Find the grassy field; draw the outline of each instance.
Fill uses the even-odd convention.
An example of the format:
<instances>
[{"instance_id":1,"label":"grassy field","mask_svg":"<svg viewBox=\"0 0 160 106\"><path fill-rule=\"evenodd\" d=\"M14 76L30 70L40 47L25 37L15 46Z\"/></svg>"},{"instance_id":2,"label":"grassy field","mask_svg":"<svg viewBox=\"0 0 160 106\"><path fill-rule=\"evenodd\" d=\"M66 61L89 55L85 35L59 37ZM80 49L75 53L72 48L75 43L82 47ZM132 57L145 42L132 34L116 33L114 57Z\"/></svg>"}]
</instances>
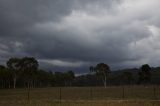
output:
<instances>
[{"instance_id":1,"label":"grassy field","mask_svg":"<svg viewBox=\"0 0 160 106\"><path fill-rule=\"evenodd\" d=\"M28 99L28 94L27 89L14 89L0 90L0 106L136 106L160 106L160 87L156 86L156 87L151 86L147 87L141 86L127 86L123 87L118 86L120 87L109 87L105 88L101 87L82 87L84 88L77 87L49 88L40 88L32 89L31 88L29 102Z\"/></svg>"}]
</instances>

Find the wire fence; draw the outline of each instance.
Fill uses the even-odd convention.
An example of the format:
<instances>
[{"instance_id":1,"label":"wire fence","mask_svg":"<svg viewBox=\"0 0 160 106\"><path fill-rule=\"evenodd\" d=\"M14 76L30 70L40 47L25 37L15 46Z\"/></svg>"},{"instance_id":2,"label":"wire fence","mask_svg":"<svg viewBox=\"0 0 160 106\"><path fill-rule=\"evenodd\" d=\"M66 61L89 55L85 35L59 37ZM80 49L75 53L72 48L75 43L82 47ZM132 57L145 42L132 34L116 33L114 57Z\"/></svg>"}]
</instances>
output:
<instances>
[{"instance_id":1,"label":"wire fence","mask_svg":"<svg viewBox=\"0 0 160 106\"><path fill-rule=\"evenodd\" d=\"M127 99L142 99L142 100L146 99L155 100L159 100L160 98L160 87L158 86L148 86L150 87L144 86L118 86L114 87L105 87L107 88L101 87L65 87L49 88L46 90L41 89L37 90L38 89L33 89L31 92L31 98L35 99L39 97L38 95L41 95L41 99L42 97L46 98L49 98L53 100L60 100L58 101L67 100L113 100L120 99L118 100Z\"/></svg>"},{"instance_id":2,"label":"wire fence","mask_svg":"<svg viewBox=\"0 0 160 106\"><path fill-rule=\"evenodd\" d=\"M29 96L31 97L28 97L28 93L27 89L4 90L0 90L0 101L0 106L3 106L1 103L9 103L13 105L14 102L23 105L20 103L35 103L35 104L39 103L39 106L44 103L49 103L53 104L54 103L63 104L67 104L71 105L71 103L74 103L74 106L79 106L75 104L81 103L85 101L85 104L88 100L90 103L88 104L93 104L100 101L103 102L107 102L111 100L118 101L143 101L159 101L159 104L154 106L159 106L160 104L160 87L158 86L113 86L111 87L105 87L107 88L101 87L64 87L44 88L35 88L30 89L30 93ZM152 105L153 106L155 102L153 102ZM139 102L137 103L141 103L143 102ZM45 106L49 106L47 105L45 104ZM115 102L111 103L114 104ZM131 103L134 104L135 102ZM6 105L9 106L9 104ZM18 106L17 104L15 105ZM151 105L146 105L149 106Z\"/></svg>"},{"instance_id":3,"label":"wire fence","mask_svg":"<svg viewBox=\"0 0 160 106\"><path fill-rule=\"evenodd\" d=\"M88 100L100 100L117 99L151 99L153 100L160 99L160 88L158 87L152 86L154 87L127 87L121 86L123 87L115 87L99 88L86 88L82 89L78 88L61 88L61 99L64 100L68 99ZM66 96L69 95L71 96Z\"/></svg>"}]
</instances>

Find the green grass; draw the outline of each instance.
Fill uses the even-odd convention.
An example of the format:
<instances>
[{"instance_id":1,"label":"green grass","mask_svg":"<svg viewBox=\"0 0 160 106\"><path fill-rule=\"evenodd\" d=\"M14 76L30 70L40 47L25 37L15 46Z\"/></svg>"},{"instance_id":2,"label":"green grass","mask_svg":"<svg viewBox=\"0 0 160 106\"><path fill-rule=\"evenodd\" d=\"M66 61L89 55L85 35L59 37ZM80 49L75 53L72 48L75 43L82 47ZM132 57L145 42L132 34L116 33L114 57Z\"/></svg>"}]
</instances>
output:
<instances>
[{"instance_id":1,"label":"green grass","mask_svg":"<svg viewBox=\"0 0 160 106\"><path fill-rule=\"evenodd\" d=\"M60 92L60 88L57 87L53 88L39 88L31 89L30 96L30 100L28 103L27 89L14 89L0 90L0 106L160 106L160 88L158 87L157 86L154 93L154 87L152 86L147 87L141 86L126 86L124 87L120 86L118 87L109 87L105 88L101 87L81 87L83 88L77 87L65 87L61 88L61 94Z\"/></svg>"}]
</instances>

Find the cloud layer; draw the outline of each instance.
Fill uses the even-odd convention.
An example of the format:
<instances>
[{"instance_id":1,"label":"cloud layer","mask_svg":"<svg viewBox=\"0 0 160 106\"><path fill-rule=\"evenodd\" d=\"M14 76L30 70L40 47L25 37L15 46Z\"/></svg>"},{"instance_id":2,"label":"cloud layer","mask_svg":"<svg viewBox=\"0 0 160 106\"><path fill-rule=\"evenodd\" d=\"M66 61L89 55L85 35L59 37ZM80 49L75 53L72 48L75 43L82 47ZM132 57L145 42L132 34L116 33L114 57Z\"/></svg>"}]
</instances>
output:
<instances>
[{"instance_id":1,"label":"cloud layer","mask_svg":"<svg viewBox=\"0 0 160 106\"><path fill-rule=\"evenodd\" d=\"M122 68L127 67L138 67L142 64L148 63L154 66L158 66L160 62L158 58L160 55L160 16L159 12L160 6L160 0L153 0L149 1L143 0L77 0L34 0L11 0L0 0L0 15L1 13L0 22L0 54L1 58L0 63L3 64L9 57L22 56L32 56L36 57L39 61L42 67L49 68L53 69L58 67L62 67L66 69L72 68L81 72L84 72L89 69L87 67L92 64L95 64L100 62L104 62L110 65L112 69Z\"/></svg>"}]
</instances>

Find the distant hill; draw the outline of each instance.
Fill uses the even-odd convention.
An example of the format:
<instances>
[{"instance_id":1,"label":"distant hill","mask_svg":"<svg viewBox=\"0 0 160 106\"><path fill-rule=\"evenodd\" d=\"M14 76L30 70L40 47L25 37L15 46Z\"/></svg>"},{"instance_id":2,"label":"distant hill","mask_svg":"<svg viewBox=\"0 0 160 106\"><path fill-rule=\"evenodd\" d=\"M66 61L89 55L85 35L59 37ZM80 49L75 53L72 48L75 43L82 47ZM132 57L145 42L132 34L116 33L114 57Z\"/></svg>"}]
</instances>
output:
<instances>
[{"instance_id":1,"label":"distant hill","mask_svg":"<svg viewBox=\"0 0 160 106\"><path fill-rule=\"evenodd\" d=\"M138 76L139 69L135 68L130 68L132 69L125 69L114 71L111 72L107 78L107 84L110 85L127 85L131 84L135 85L139 83L138 82L139 74ZM78 86L103 86L103 84L101 78L98 78L95 74L89 75L91 74L87 74L85 75L81 75L76 77L74 82L75 82L74 84ZM152 77L151 75L151 80L150 84L152 85L153 84L160 84L160 67L152 67L151 73ZM131 73L131 75L132 77L130 82L128 81L127 80L124 76L124 72L125 74L127 71L127 73Z\"/></svg>"},{"instance_id":2,"label":"distant hill","mask_svg":"<svg viewBox=\"0 0 160 106\"><path fill-rule=\"evenodd\" d=\"M132 74L133 79L132 84L137 84L139 76L138 74L139 70L140 69L134 68L130 69L125 69L111 72L110 76L109 76L108 80L110 80L110 83L113 84L126 84L123 78L122 79L123 73L128 72ZM152 67L151 74L151 84L160 84L160 67L154 67L156 68Z\"/></svg>"}]
</instances>

